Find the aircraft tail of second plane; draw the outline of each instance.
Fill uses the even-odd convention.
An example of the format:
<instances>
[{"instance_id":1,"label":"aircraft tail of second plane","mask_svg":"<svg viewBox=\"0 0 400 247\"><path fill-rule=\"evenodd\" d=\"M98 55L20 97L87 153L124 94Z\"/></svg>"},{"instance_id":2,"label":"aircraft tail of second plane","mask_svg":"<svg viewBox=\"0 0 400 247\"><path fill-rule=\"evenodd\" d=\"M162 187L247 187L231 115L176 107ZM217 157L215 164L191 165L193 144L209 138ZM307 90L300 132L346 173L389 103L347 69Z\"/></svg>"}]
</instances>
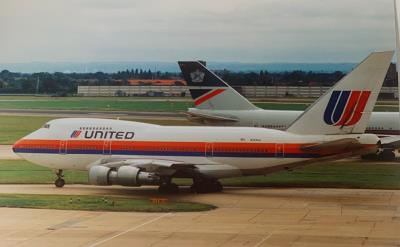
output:
<instances>
[{"instance_id":1,"label":"aircraft tail of second plane","mask_svg":"<svg viewBox=\"0 0 400 247\"><path fill-rule=\"evenodd\" d=\"M217 75L204 66L202 62L198 61L181 61L178 62L185 80L187 81L188 87L197 109L208 110L254 110L258 108L251 103L243 96L230 86Z\"/></svg>"}]
</instances>

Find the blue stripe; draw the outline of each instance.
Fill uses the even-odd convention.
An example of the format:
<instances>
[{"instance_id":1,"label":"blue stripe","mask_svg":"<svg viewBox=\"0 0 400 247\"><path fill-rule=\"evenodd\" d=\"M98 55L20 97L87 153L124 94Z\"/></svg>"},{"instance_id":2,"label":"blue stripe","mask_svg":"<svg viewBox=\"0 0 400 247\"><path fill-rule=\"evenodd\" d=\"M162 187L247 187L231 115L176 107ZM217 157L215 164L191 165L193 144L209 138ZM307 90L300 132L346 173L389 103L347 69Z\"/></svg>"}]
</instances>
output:
<instances>
[{"instance_id":1,"label":"blue stripe","mask_svg":"<svg viewBox=\"0 0 400 247\"><path fill-rule=\"evenodd\" d=\"M336 124L340 119L344 111L346 105L348 101L350 95L350 91L342 91L342 93L340 96L339 102L338 102L336 107L332 119L333 117L333 124Z\"/></svg>"},{"instance_id":2,"label":"blue stripe","mask_svg":"<svg viewBox=\"0 0 400 247\"><path fill-rule=\"evenodd\" d=\"M191 152L169 151L145 151L123 150L113 150L111 154L114 155L127 155L160 156L174 156L197 157L205 157L205 152ZM214 152L212 157L230 157L253 158L272 158L276 157L276 153L265 153L243 152ZM14 149L14 153L33 153L54 154L59 153L59 150L51 149L29 149L18 148ZM321 157L319 154L305 153L285 153L284 156L286 158L316 158ZM67 154L97 154L101 155L104 154L102 150L91 150L75 149L67 150Z\"/></svg>"},{"instance_id":3,"label":"blue stripe","mask_svg":"<svg viewBox=\"0 0 400 247\"><path fill-rule=\"evenodd\" d=\"M339 91L333 91L333 92L327 106L325 110L324 116L324 120L327 124L331 125L335 124L332 122L332 115L339 97L341 92Z\"/></svg>"}]
</instances>

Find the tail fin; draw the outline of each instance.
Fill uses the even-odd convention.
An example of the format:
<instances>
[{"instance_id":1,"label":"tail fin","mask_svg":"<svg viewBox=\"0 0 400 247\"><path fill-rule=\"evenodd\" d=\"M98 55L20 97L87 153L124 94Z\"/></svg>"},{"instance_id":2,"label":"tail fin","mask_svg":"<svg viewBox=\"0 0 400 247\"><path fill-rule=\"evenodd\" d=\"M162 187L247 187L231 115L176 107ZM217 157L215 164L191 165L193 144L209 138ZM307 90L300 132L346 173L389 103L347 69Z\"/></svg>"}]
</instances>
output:
<instances>
[{"instance_id":1,"label":"tail fin","mask_svg":"<svg viewBox=\"0 0 400 247\"><path fill-rule=\"evenodd\" d=\"M286 131L299 134L337 134L364 133L372 111L374 107L392 59L394 52L383 52L373 53L359 65L350 73L341 80L326 93L322 96L301 115Z\"/></svg>"},{"instance_id":2,"label":"tail fin","mask_svg":"<svg viewBox=\"0 0 400 247\"><path fill-rule=\"evenodd\" d=\"M194 99L196 108L207 110L246 110L259 109L251 103L214 73L206 68L200 61L179 61L178 63L181 69L183 75L188 85L192 98Z\"/></svg>"}]
</instances>

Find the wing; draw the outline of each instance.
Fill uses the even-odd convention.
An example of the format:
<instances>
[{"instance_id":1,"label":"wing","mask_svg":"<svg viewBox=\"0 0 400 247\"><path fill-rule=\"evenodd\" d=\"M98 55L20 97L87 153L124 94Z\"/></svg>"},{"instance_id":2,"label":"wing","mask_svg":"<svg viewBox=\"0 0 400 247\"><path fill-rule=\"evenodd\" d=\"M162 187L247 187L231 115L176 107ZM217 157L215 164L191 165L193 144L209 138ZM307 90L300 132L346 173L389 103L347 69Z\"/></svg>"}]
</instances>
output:
<instances>
[{"instance_id":1,"label":"wing","mask_svg":"<svg viewBox=\"0 0 400 247\"><path fill-rule=\"evenodd\" d=\"M114 169L118 169L123 166L135 167L145 172L149 173L153 173L159 176L190 177L203 176L215 178L219 178L235 176L240 176L241 172L238 168L228 165L216 163L194 164L186 163L178 161L169 160L153 159L131 159L113 158L108 159L103 159L95 162L90 165L91 167L96 166L102 166Z\"/></svg>"},{"instance_id":2,"label":"wing","mask_svg":"<svg viewBox=\"0 0 400 247\"><path fill-rule=\"evenodd\" d=\"M343 138L343 139L314 144L301 147L302 152L303 151L312 151L322 153L339 153L340 151L347 150L356 150L363 147L356 139L352 138Z\"/></svg>"},{"instance_id":3,"label":"wing","mask_svg":"<svg viewBox=\"0 0 400 247\"><path fill-rule=\"evenodd\" d=\"M186 115L189 120L198 121L223 122L237 122L240 121L236 118L229 116L224 116L212 115L203 113L193 112L187 111L189 112L185 112Z\"/></svg>"},{"instance_id":4,"label":"wing","mask_svg":"<svg viewBox=\"0 0 400 247\"><path fill-rule=\"evenodd\" d=\"M400 148L400 136L385 136L380 138L381 142L381 148L391 148L396 149Z\"/></svg>"}]
</instances>

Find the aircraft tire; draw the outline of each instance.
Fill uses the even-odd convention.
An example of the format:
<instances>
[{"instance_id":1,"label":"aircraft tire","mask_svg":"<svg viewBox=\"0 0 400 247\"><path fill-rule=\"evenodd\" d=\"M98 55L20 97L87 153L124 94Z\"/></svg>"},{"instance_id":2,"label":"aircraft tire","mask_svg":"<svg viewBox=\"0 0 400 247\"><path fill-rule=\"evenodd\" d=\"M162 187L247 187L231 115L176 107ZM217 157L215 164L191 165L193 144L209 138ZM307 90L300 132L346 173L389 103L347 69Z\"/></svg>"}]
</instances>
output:
<instances>
[{"instance_id":1,"label":"aircraft tire","mask_svg":"<svg viewBox=\"0 0 400 247\"><path fill-rule=\"evenodd\" d=\"M195 181L191 187L191 191L194 193L204 194L205 193L212 193L221 192L223 189L223 187L221 183L217 180L204 180L200 182Z\"/></svg>"},{"instance_id":2,"label":"aircraft tire","mask_svg":"<svg viewBox=\"0 0 400 247\"><path fill-rule=\"evenodd\" d=\"M163 184L159 186L158 190L160 194L175 194L179 192L179 187L174 183L169 183L167 184Z\"/></svg>"},{"instance_id":3,"label":"aircraft tire","mask_svg":"<svg viewBox=\"0 0 400 247\"><path fill-rule=\"evenodd\" d=\"M385 151L387 150L384 151L379 154L378 155L378 159L384 161L391 161L395 160L395 154L394 152L390 150L389 152L389 150Z\"/></svg>"},{"instance_id":4,"label":"aircraft tire","mask_svg":"<svg viewBox=\"0 0 400 247\"><path fill-rule=\"evenodd\" d=\"M55 179L55 185L57 188L61 188L64 187L65 183L65 180L60 178L59 177L56 181Z\"/></svg>"}]
</instances>

